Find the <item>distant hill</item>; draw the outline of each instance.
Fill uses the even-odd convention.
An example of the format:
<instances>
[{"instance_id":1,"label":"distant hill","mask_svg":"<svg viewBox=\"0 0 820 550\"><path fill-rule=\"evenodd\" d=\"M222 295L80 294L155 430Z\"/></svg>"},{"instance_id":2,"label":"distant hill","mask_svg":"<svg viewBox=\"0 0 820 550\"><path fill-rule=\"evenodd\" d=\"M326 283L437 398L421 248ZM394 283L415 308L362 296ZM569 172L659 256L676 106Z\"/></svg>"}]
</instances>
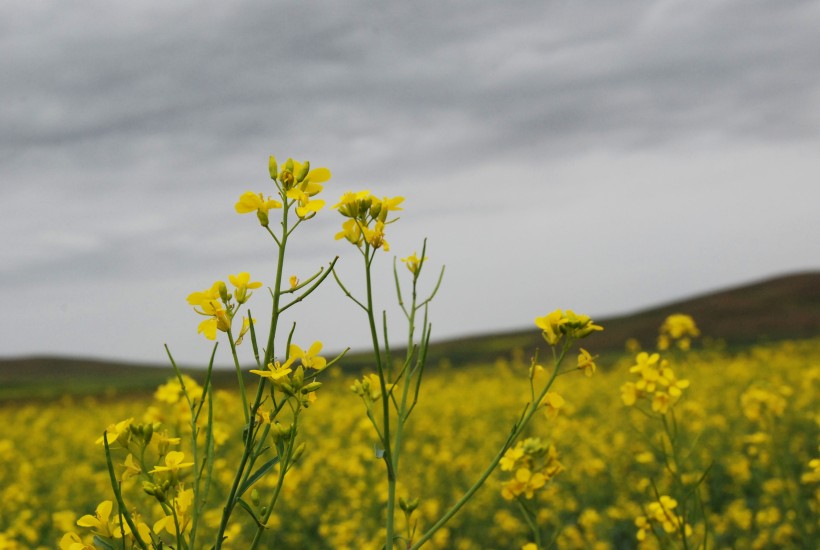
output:
<instances>
[{"instance_id":1,"label":"distant hill","mask_svg":"<svg viewBox=\"0 0 820 550\"><path fill-rule=\"evenodd\" d=\"M594 319L606 329L589 340L589 350L595 353L606 354L622 351L627 338L637 338L644 347L654 343L660 325L668 314L682 312L693 316L705 337L724 341L729 347L742 347L757 342L820 337L820 272L809 272L780 277L706 294L626 315L607 319ZM168 366L127 364L55 357L33 357L29 358L0 360L0 399L12 397L49 397L69 392L82 394L101 393L109 389L147 391L167 379L172 372ZM512 350L518 348L528 353L536 347L546 348L538 330L533 327L518 331L474 336L443 341L431 345L428 364L435 365L445 359L453 365L494 361L499 356L508 357ZM368 353L354 353L345 357L343 363L350 371L373 366ZM218 385L226 384L235 378L235 372L219 371L216 381ZM402 350L393 350L398 357Z\"/></svg>"},{"instance_id":2,"label":"distant hill","mask_svg":"<svg viewBox=\"0 0 820 550\"><path fill-rule=\"evenodd\" d=\"M606 329L590 338L588 348L596 353L622 351L627 339L635 338L645 347L652 346L656 341L659 326L668 315L675 313L686 313L694 318L704 338L723 341L728 347L742 347L758 342L808 338L820 336L820 271L778 277L754 283L709 293L614 318L594 319ZM516 347L529 351L536 347L543 349L545 344L538 329L534 327L501 334L479 335L437 343L430 351L429 357L434 360L448 358L454 364L485 360L509 354L509 350Z\"/></svg>"}]
</instances>

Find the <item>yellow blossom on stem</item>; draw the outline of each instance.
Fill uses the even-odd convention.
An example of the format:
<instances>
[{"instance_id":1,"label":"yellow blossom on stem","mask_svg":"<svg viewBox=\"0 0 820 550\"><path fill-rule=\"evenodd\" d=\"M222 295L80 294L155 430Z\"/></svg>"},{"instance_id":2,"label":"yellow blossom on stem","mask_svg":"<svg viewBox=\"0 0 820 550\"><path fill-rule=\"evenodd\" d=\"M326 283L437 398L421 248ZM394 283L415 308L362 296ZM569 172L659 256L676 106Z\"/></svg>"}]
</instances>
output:
<instances>
[{"instance_id":1,"label":"yellow blossom on stem","mask_svg":"<svg viewBox=\"0 0 820 550\"><path fill-rule=\"evenodd\" d=\"M265 197L262 193L249 192L244 193L236 204L235 207L236 212L242 214L256 212L261 225L267 227L269 223L268 211L272 209L282 208L282 203L269 197Z\"/></svg>"},{"instance_id":2,"label":"yellow blossom on stem","mask_svg":"<svg viewBox=\"0 0 820 550\"><path fill-rule=\"evenodd\" d=\"M373 229L366 227L363 228L365 241L366 240L374 249L383 248L385 252L390 250L389 244L385 239L384 228L385 224L381 221L377 221Z\"/></svg>"},{"instance_id":3,"label":"yellow blossom on stem","mask_svg":"<svg viewBox=\"0 0 820 550\"><path fill-rule=\"evenodd\" d=\"M79 536L73 532L68 532L60 539L59 546L60 550L97 550L94 546L85 544Z\"/></svg>"},{"instance_id":4,"label":"yellow blossom on stem","mask_svg":"<svg viewBox=\"0 0 820 550\"><path fill-rule=\"evenodd\" d=\"M115 424L109 425L105 432L110 446L111 445L116 442L121 444L123 446L127 445L128 439L130 439L130 427L133 421L133 417ZM96 444L104 444L104 437L101 437L96 440Z\"/></svg>"},{"instance_id":5,"label":"yellow blossom on stem","mask_svg":"<svg viewBox=\"0 0 820 550\"><path fill-rule=\"evenodd\" d=\"M499 462L500 469L503 471L512 471L517 463L524 455L523 447L519 445L514 448L509 448Z\"/></svg>"},{"instance_id":6,"label":"yellow blossom on stem","mask_svg":"<svg viewBox=\"0 0 820 550\"><path fill-rule=\"evenodd\" d=\"M551 391L548 391L544 396L540 406L544 407L547 418L551 419L557 417L561 408L564 406L565 402L564 398L559 393Z\"/></svg>"},{"instance_id":7,"label":"yellow blossom on stem","mask_svg":"<svg viewBox=\"0 0 820 550\"><path fill-rule=\"evenodd\" d=\"M631 382L627 382L620 387L622 400L626 406L632 406L636 404L638 398L640 397L641 393L637 388L635 384Z\"/></svg>"},{"instance_id":8,"label":"yellow blossom on stem","mask_svg":"<svg viewBox=\"0 0 820 550\"><path fill-rule=\"evenodd\" d=\"M157 466L149 473L170 472L174 473L181 469L191 467L195 464L192 462L185 463L183 461L185 457L183 452L179 451L170 451L165 457L165 466Z\"/></svg>"},{"instance_id":9,"label":"yellow blossom on stem","mask_svg":"<svg viewBox=\"0 0 820 550\"><path fill-rule=\"evenodd\" d=\"M566 323L566 319L563 314L563 313L560 309L552 312L545 316L541 317L535 319L535 323L542 331L544 339L552 346L556 345L560 340L563 334L561 330L562 325Z\"/></svg>"},{"instance_id":10,"label":"yellow blossom on stem","mask_svg":"<svg viewBox=\"0 0 820 550\"><path fill-rule=\"evenodd\" d=\"M193 489L186 489L181 491L174 500L173 504L176 515L176 520L179 524L181 533L187 532L191 527L191 507L193 503ZM177 536L177 529L173 514L164 517L155 523L153 527L153 531L158 534L165 531L174 536Z\"/></svg>"},{"instance_id":11,"label":"yellow blossom on stem","mask_svg":"<svg viewBox=\"0 0 820 550\"><path fill-rule=\"evenodd\" d=\"M327 362L325 358L318 356L318 354L322 348L322 343L316 340L307 351L302 350L298 345L292 343L289 349L289 357L293 360L299 360L304 367L313 369L319 371L325 368Z\"/></svg>"},{"instance_id":12,"label":"yellow blossom on stem","mask_svg":"<svg viewBox=\"0 0 820 550\"><path fill-rule=\"evenodd\" d=\"M422 266L423 262L427 260L427 257L419 259L415 252L406 258L402 258L401 261L405 263L406 266L410 272L417 276Z\"/></svg>"},{"instance_id":13,"label":"yellow blossom on stem","mask_svg":"<svg viewBox=\"0 0 820 550\"><path fill-rule=\"evenodd\" d=\"M586 377L592 377L596 370L596 366L593 360L594 358L590 355L588 351L582 348L579 348L579 354L577 360L577 368L582 371Z\"/></svg>"},{"instance_id":14,"label":"yellow blossom on stem","mask_svg":"<svg viewBox=\"0 0 820 550\"><path fill-rule=\"evenodd\" d=\"M273 382L277 381L292 373L291 365L294 360L291 356L283 365L278 360L267 364L267 370L250 370L251 373L256 374Z\"/></svg>"},{"instance_id":15,"label":"yellow blossom on stem","mask_svg":"<svg viewBox=\"0 0 820 550\"><path fill-rule=\"evenodd\" d=\"M251 289L256 289L262 286L262 282L250 282L250 274L247 272L242 272L236 275L229 275L228 277L230 282L236 289L234 293L234 297L239 304L245 303L250 297L252 293L247 292Z\"/></svg>"},{"instance_id":16,"label":"yellow blossom on stem","mask_svg":"<svg viewBox=\"0 0 820 550\"><path fill-rule=\"evenodd\" d=\"M350 219L342 224L342 230L335 235L335 239L339 240L343 238L347 240L351 243L357 246L361 246L362 240L362 231L356 219Z\"/></svg>"},{"instance_id":17,"label":"yellow blossom on stem","mask_svg":"<svg viewBox=\"0 0 820 550\"><path fill-rule=\"evenodd\" d=\"M116 524L110 520L113 504L109 499L100 503L97 507L94 515L86 515L81 517L77 522L78 526L90 528L96 534L105 538L118 538L122 535Z\"/></svg>"},{"instance_id":18,"label":"yellow blossom on stem","mask_svg":"<svg viewBox=\"0 0 820 550\"><path fill-rule=\"evenodd\" d=\"M311 194L298 188L295 188L287 192L287 197L297 201L296 213L298 217L305 219L309 219L313 217L326 205L324 200L311 200ZM321 190L321 186L317 186L318 190L313 188L314 194L320 190Z\"/></svg>"}]
</instances>

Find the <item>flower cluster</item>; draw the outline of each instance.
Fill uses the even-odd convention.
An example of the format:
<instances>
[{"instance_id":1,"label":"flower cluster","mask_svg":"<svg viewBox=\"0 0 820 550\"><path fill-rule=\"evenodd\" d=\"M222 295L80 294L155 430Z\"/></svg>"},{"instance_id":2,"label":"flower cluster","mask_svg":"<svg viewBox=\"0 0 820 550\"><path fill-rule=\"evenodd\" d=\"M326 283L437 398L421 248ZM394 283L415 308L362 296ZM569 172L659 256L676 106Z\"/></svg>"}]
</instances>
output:
<instances>
[{"instance_id":1,"label":"flower cluster","mask_svg":"<svg viewBox=\"0 0 820 550\"><path fill-rule=\"evenodd\" d=\"M269 157L269 173L276 186L280 200L276 200L263 194L249 191L244 193L236 204L234 209L241 214L256 212L258 219L263 227L269 227L269 210L296 205L295 211L300 220L306 220L315 216L325 206L325 201L313 198L323 190L322 184L330 179L332 173L326 168L311 169L309 161L299 162L289 158L280 168L274 156Z\"/></svg>"},{"instance_id":2,"label":"flower cluster","mask_svg":"<svg viewBox=\"0 0 820 550\"><path fill-rule=\"evenodd\" d=\"M673 343L680 349L685 351L690 349L691 345L691 339L699 336L700 332L694 320L691 316L684 314L672 314L667 317L660 328L657 346L659 350L667 350Z\"/></svg>"},{"instance_id":3,"label":"flower cluster","mask_svg":"<svg viewBox=\"0 0 820 550\"><path fill-rule=\"evenodd\" d=\"M691 526L686 523L682 516L676 514L674 511L678 504L676 500L667 495L661 495L657 501L649 504L646 510L646 515L637 517L634 523L638 529L636 538L640 541L644 541L648 533L653 530L654 525L660 526L667 535L672 535L678 537L683 536L687 537L691 536L692 532Z\"/></svg>"},{"instance_id":4,"label":"flower cluster","mask_svg":"<svg viewBox=\"0 0 820 550\"><path fill-rule=\"evenodd\" d=\"M314 379L317 374L325 369L331 364L324 358L318 355L322 349L322 343L316 340L307 351L295 344L290 344L288 356L284 363L275 360L267 365L266 370L250 370L250 372L270 381L273 388L278 389L288 397L298 397L303 407L308 407L316 398L316 393L322 384ZM293 366L296 361L300 363L294 370ZM306 375L308 369L313 372Z\"/></svg>"},{"instance_id":5,"label":"flower cluster","mask_svg":"<svg viewBox=\"0 0 820 550\"><path fill-rule=\"evenodd\" d=\"M198 333L202 333L208 339L215 341L217 330L227 333L231 332L232 321L240 305L248 301L252 294L249 290L261 288L262 282L251 282L249 273L242 272L236 275L229 275L228 279L234 288L233 294L228 292L226 284L220 280L213 283L210 288L204 290L191 293L187 298L188 303L193 306L195 312L206 317L198 326ZM236 340L237 344L241 343L241 339L248 330L251 320L243 317L243 326Z\"/></svg>"},{"instance_id":6,"label":"flower cluster","mask_svg":"<svg viewBox=\"0 0 820 550\"><path fill-rule=\"evenodd\" d=\"M740 399L741 409L745 417L752 422L763 422L772 418L782 416L785 410L787 402L783 396L767 389L757 386L753 386L743 393Z\"/></svg>"},{"instance_id":7,"label":"flower cluster","mask_svg":"<svg viewBox=\"0 0 820 550\"><path fill-rule=\"evenodd\" d=\"M349 219L342 224L342 230L335 235L336 240L345 239L359 248L366 246L375 249L389 250L389 244L385 239L385 226L397 219L389 219L390 212L402 210L399 205L404 201L403 197L388 198L388 197L379 198L366 191L346 192L341 198L338 204L334 206L342 216Z\"/></svg>"},{"instance_id":8,"label":"flower cluster","mask_svg":"<svg viewBox=\"0 0 820 550\"><path fill-rule=\"evenodd\" d=\"M527 499L532 499L536 491L543 488L551 479L564 470L564 466L559 462L557 450L553 444L547 443L538 438L527 438L506 451L499 464L502 471L514 472L513 478L507 481L502 485L501 494L506 500L512 500L523 495Z\"/></svg>"},{"instance_id":9,"label":"flower cluster","mask_svg":"<svg viewBox=\"0 0 820 550\"><path fill-rule=\"evenodd\" d=\"M604 330L601 326L594 324L588 316L575 314L572 310L563 311L558 309L545 316L541 317L535 319L535 323L542 331L542 335L550 346L555 346L566 336L569 342L586 337L593 332Z\"/></svg>"},{"instance_id":10,"label":"flower cluster","mask_svg":"<svg viewBox=\"0 0 820 550\"><path fill-rule=\"evenodd\" d=\"M630 369L630 373L636 374L639 378L637 382L628 382L621 386L622 399L625 405L633 406L641 399L650 399L652 410L661 414L666 414L671 406L675 404L682 394L683 390L689 386L689 381L685 379L678 379L667 360L661 358L658 353L649 354L645 352L641 352L636 356L635 363Z\"/></svg>"}]
</instances>

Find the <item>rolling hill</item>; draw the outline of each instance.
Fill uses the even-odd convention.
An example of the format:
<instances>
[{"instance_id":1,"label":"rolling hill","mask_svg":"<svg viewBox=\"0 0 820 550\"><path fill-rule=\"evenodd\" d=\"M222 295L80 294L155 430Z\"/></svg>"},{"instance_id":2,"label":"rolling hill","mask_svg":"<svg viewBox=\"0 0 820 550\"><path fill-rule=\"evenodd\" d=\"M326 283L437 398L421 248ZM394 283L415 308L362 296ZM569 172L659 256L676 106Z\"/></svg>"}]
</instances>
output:
<instances>
[{"instance_id":1,"label":"rolling hill","mask_svg":"<svg viewBox=\"0 0 820 550\"><path fill-rule=\"evenodd\" d=\"M606 329L590 341L589 348L596 353L609 354L620 352L628 338L637 338L645 347L653 344L659 326L668 314L681 312L693 315L705 337L725 342L729 347L742 347L757 342L820 337L820 272L808 272L785 276L693 297L627 315L605 319L594 319ZM36 397L48 398L65 393L87 394L126 390L147 391L169 378L171 370L166 366L103 362L90 359L51 357L0 359L0 399ZM431 345L428 364L435 365L446 359L452 365L493 361L500 356L509 356L511 350L518 348L529 351L536 347L545 347L538 329L528 329L503 333L479 335L438 342ZM368 353L352 353L345 358L343 366L352 371L359 370L373 364ZM231 383L236 374L230 371L219 371L214 382L219 385Z\"/></svg>"}]
</instances>

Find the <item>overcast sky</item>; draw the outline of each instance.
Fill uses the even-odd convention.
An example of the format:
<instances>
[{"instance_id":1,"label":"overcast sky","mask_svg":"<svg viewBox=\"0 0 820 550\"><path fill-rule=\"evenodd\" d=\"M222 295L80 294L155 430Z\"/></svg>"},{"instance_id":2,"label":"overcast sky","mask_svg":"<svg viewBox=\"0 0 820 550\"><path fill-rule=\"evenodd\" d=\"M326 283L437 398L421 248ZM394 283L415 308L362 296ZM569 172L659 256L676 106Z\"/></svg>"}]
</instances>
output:
<instances>
[{"instance_id":1,"label":"overcast sky","mask_svg":"<svg viewBox=\"0 0 820 550\"><path fill-rule=\"evenodd\" d=\"M4 306L0 321L0 356L61 354L163 363L166 342L182 364L205 364L211 347L195 330L200 319L185 302L186 295L243 270L272 285L276 250L251 216L237 216L232 205L247 190L273 192L267 173L267 155L305 159L334 173L324 192L330 205L346 190L367 188L380 195L405 195L403 218L388 231L392 252L381 257L383 267L415 250L427 236L431 267L447 263L446 278L431 312L436 338L533 326L532 319L560 307L604 317L784 273L820 269L820 2L765 1L431 2L212 2L142 0L138 3L7 1L0 4L0 272ZM330 282L297 312L297 344L320 339L331 349L367 346L369 332L361 312ZM350 246L332 239L343 218L329 209L301 229L286 270L303 278L338 254L340 274L356 289L361 260ZM268 316L269 296L260 290L250 304L261 323ZM379 297L399 327L387 277Z\"/></svg>"}]
</instances>

